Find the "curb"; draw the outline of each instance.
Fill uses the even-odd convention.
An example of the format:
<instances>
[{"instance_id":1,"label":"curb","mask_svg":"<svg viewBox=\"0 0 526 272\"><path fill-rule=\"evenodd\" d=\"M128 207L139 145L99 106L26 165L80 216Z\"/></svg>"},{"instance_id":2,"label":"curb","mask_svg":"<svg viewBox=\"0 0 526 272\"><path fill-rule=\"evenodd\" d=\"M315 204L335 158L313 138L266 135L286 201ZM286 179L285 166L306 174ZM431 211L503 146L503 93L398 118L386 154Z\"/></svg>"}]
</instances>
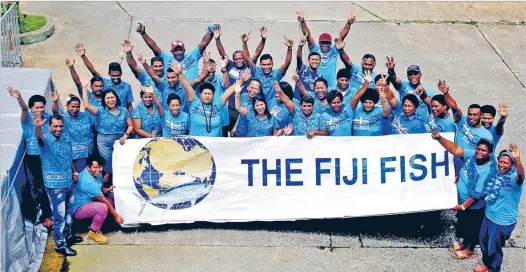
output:
<instances>
[{"instance_id":1,"label":"curb","mask_svg":"<svg viewBox=\"0 0 526 272\"><path fill-rule=\"evenodd\" d=\"M46 20L46 24L41 28L40 29L25 33L21 34L20 35L20 44L25 45L37 43L47 40L54 32L55 28L55 24L53 20L49 17L45 16Z\"/></svg>"}]
</instances>

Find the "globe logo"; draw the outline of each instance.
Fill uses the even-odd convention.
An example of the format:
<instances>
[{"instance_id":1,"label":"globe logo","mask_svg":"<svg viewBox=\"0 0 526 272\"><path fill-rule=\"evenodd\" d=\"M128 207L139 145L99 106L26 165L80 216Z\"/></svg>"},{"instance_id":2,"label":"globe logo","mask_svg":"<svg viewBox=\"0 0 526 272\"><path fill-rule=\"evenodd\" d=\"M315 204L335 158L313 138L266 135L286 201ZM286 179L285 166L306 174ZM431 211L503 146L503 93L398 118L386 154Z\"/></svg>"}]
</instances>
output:
<instances>
[{"instance_id":1,"label":"globe logo","mask_svg":"<svg viewBox=\"0 0 526 272\"><path fill-rule=\"evenodd\" d=\"M150 141L142 148L135 161L133 171L134 182L139 194L135 194L141 202L141 209L139 215L143 212L145 207L148 203L166 211L170 209L175 210L189 208L201 202L210 192L214 184L216 167L212 155L204 145L192 137L183 136L167 138L157 138Z\"/></svg>"}]
</instances>

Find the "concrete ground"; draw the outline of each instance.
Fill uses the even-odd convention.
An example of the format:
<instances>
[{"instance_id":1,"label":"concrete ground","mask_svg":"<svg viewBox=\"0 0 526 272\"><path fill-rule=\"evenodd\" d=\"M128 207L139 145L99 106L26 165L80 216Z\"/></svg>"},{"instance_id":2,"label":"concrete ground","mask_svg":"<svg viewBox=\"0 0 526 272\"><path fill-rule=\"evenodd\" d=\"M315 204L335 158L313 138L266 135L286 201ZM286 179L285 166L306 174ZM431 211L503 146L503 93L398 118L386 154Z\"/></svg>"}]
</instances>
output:
<instances>
[{"instance_id":1,"label":"concrete ground","mask_svg":"<svg viewBox=\"0 0 526 272\"><path fill-rule=\"evenodd\" d=\"M519 116L526 111L525 87L526 82L525 41L525 2L355 2L283 2L194 2L21 2L24 13L50 15L56 23L56 32L48 41L23 47L23 67L52 68L54 80L63 99L76 90L63 61L68 54L75 56L77 71L85 75L89 74L74 50L74 44L81 40L87 48L87 55L102 74L106 73L107 63L120 60L123 39L131 39L135 51L154 56L134 29L140 21L146 26L146 30L162 49L167 50L173 40L182 39L189 50L197 45L210 23L221 23L224 34L222 40L229 54L241 47L239 37L243 32L252 31L249 47L253 51L259 39L258 28L264 24L270 30L265 52L272 53L277 67L284 59L283 34L293 39L297 45L300 34L295 12L301 8L314 36L326 31L337 36L352 9L357 18L346 41L346 50L357 63L364 53L373 53L377 58L376 70L386 72L384 55L395 56L399 75L410 64L419 64L423 71L423 82L434 86L439 79L446 79L462 109L475 102L480 104L504 102L511 104L510 115L500 149L512 141L518 143L525 155L526 125ZM470 271L479 260L453 260L446 248L453 238L452 212L364 218L283 222L226 223L222 224L202 223L176 226L144 227L110 233L111 244L101 247L88 241L75 247L80 256L68 258L70 271L199 271L203 270L236 271L318 271L322 270L349 271ZM504 271L525 271L524 221L525 209L523 200L520 219L505 252ZM139 86L124 61L124 80L132 84L137 103ZM215 59L218 55L213 40L208 48ZM288 82L295 66L294 61L286 78Z\"/></svg>"}]
</instances>

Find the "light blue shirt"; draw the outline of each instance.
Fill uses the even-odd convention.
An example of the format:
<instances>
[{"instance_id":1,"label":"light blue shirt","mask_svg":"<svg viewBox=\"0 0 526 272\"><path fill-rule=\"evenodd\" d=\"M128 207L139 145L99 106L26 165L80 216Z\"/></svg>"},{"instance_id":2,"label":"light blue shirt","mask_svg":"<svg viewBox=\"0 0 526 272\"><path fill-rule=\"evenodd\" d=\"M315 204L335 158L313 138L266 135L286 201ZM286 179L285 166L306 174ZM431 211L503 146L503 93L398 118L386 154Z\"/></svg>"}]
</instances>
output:
<instances>
[{"instance_id":1,"label":"light blue shirt","mask_svg":"<svg viewBox=\"0 0 526 272\"><path fill-rule=\"evenodd\" d=\"M383 128L382 130L383 120L383 115L382 117L383 110L381 106L375 106L373 110L369 112L365 112L362 106L357 106L353 113L352 130L354 136L379 136L383 134Z\"/></svg>"},{"instance_id":2,"label":"light blue shirt","mask_svg":"<svg viewBox=\"0 0 526 272\"><path fill-rule=\"evenodd\" d=\"M317 113L321 114L325 113L329 108L330 110L330 105L327 100L327 104L323 105L322 101L318 98L315 92L309 92L309 96L311 96L314 100L313 111Z\"/></svg>"},{"instance_id":3,"label":"light blue shirt","mask_svg":"<svg viewBox=\"0 0 526 272\"><path fill-rule=\"evenodd\" d=\"M57 138L50 133L43 134L45 140L44 145L41 149L42 173L45 187L50 188L68 188L72 183L72 163L73 159L72 148L70 139L63 135L59 138Z\"/></svg>"},{"instance_id":4,"label":"light blue shirt","mask_svg":"<svg viewBox=\"0 0 526 272\"><path fill-rule=\"evenodd\" d=\"M155 92L155 94L162 106L164 111L170 111L169 107L167 103L168 96L173 93L179 96L181 100L181 111L188 113L189 107L187 100L187 95L186 90L180 81L176 82L175 88L170 87L170 85L166 79L162 79L159 85L156 85L158 92Z\"/></svg>"},{"instance_id":5,"label":"light blue shirt","mask_svg":"<svg viewBox=\"0 0 526 272\"><path fill-rule=\"evenodd\" d=\"M97 100L91 89L88 88L87 90L88 92L88 100L91 106L98 107L102 105L102 99Z\"/></svg>"},{"instance_id":6,"label":"light blue shirt","mask_svg":"<svg viewBox=\"0 0 526 272\"><path fill-rule=\"evenodd\" d=\"M103 78L104 84L104 88L107 89L113 89L117 94L121 102L121 105L123 105L127 108L127 103L132 103L134 102L133 93L130 84L127 83L121 80L121 81L118 85L114 85L112 80L107 78Z\"/></svg>"},{"instance_id":7,"label":"light blue shirt","mask_svg":"<svg viewBox=\"0 0 526 272\"><path fill-rule=\"evenodd\" d=\"M305 89L309 92L313 92L314 90L314 84L315 80L323 76L317 71L313 73L308 66L304 64L303 63L297 73ZM294 99L295 99L299 101L301 100L301 93L297 87L295 87L294 92Z\"/></svg>"},{"instance_id":8,"label":"light blue shirt","mask_svg":"<svg viewBox=\"0 0 526 272\"><path fill-rule=\"evenodd\" d=\"M141 84L141 86L150 86L154 88L154 91L156 95L160 93L160 92L157 87L154 80L153 80L145 69L141 69L139 73L138 73L136 77L137 79ZM166 80L166 78L164 76L160 79L162 80ZM162 98L158 96L158 100ZM162 101L161 104L163 103Z\"/></svg>"},{"instance_id":9,"label":"light blue shirt","mask_svg":"<svg viewBox=\"0 0 526 272\"><path fill-rule=\"evenodd\" d=\"M66 111L63 115L64 123L64 135L71 140L72 151L73 155L73 159L87 158L89 154L93 148L93 131L94 121L93 115L87 112L78 112L77 117L73 117L70 113Z\"/></svg>"},{"instance_id":10,"label":"light blue shirt","mask_svg":"<svg viewBox=\"0 0 526 272\"><path fill-rule=\"evenodd\" d=\"M191 136L201 136L218 137L222 137L221 116L221 111L225 104L218 103L214 100L212 101L213 103L209 105L204 105L199 98L200 97L196 97L190 104L190 127L189 131ZM209 124L211 131L209 132L206 130L207 126L207 122L211 122Z\"/></svg>"},{"instance_id":11,"label":"light blue shirt","mask_svg":"<svg viewBox=\"0 0 526 272\"><path fill-rule=\"evenodd\" d=\"M389 118L390 134L394 135L399 134L412 134L427 133L425 125L421 120L417 118L416 113L409 117L404 114L402 110L402 104L399 102L396 108L391 111Z\"/></svg>"},{"instance_id":12,"label":"light blue shirt","mask_svg":"<svg viewBox=\"0 0 526 272\"><path fill-rule=\"evenodd\" d=\"M26 122L21 122L22 127L23 131L23 138L25 143L26 153L29 155L40 155L40 147L37 140L36 135L35 137L34 121L32 112L29 112ZM43 117L46 121L41 127L43 134L49 133L48 127L49 123L50 114L44 111Z\"/></svg>"},{"instance_id":13,"label":"light blue shirt","mask_svg":"<svg viewBox=\"0 0 526 272\"><path fill-rule=\"evenodd\" d=\"M351 93L356 94L358 90L362 87L365 81L365 77L362 66L361 65L353 64L351 68L351 76L349 82L349 89ZM369 84L368 88L371 88L375 89L375 84L374 80L377 75L377 73L373 71L372 70L371 77L371 81Z\"/></svg>"},{"instance_id":14,"label":"light blue shirt","mask_svg":"<svg viewBox=\"0 0 526 272\"><path fill-rule=\"evenodd\" d=\"M342 109L338 112L334 112L330 106L324 114L325 126L328 132L329 136L352 136L352 128L353 112L350 105L342 105Z\"/></svg>"},{"instance_id":15,"label":"light blue shirt","mask_svg":"<svg viewBox=\"0 0 526 272\"><path fill-rule=\"evenodd\" d=\"M185 53L183 60L179 61L183 72L190 82L196 78L199 74L198 67L198 62L202 55L200 51L198 45L189 53ZM161 51L160 56L163 60L165 71L169 68L173 60L176 60L171 52Z\"/></svg>"},{"instance_id":16,"label":"light blue shirt","mask_svg":"<svg viewBox=\"0 0 526 272\"><path fill-rule=\"evenodd\" d=\"M115 115L106 108L104 107L98 107L97 110L96 120L98 132L104 134L108 135L113 134L124 134L128 128L127 119L131 121L131 117L127 109L123 107L118 107Z\"/></svg>"},{"instance_id":17,"label":"light blue shirt","mask_svg":"<svg viewBox=\"0 0 526 272\"><path fill-rule=\"evenodd\" d=\"M78 178L78 182L72 186L73 188L74 203L69 209L70 214L74 214L79 207L83 205L93 201L96 197L104 195L101 189L98 180L88 171L88 167L79 174Z\"/></svg>"},{"instance_id":18,"label":"light blue shirt","mask_svg":"<svg viewBox=\"0 0 526 272\"><path fill-rule=\"evenodd\" d=\"M221 96L224 94L225 88L223 87L224 81L221 75L215 75L214 76L213 80L209 83L213 85L215 88L214 97L214 101L222 105ZM221 125L223 126L227 126L230 122L229 118L229 114L228 107L223 107L221 113ZM200 85L198 85L196 89L198 89Z\"/></svg>"},{"instance_id":19,"label":"light blue shirt","mask_svg":"<svg viewBox=\"0 0 526 272\"><path fill-rule=\"evenodd\" d=\"M400 86L399 93L400 101L408 94L412 94L416 96L418 98L419 102L419 106L416 112L417 117L423 121L427 122L429 114L428 105L423 101L422 100L419 95L416 94L416 87L411 86L411 84L407 81L402 81L401 88ZM424 85L424 89L425 89L427 94L429 97L433 97L436 93L435 89Z\"/></svg>"},{"instance_id":20,"label":"light blue shirt","mask_svg":"<svg viewBox=\"0 0 526 272\"><path fill-rule=\"evenodd\" d=\"M462 205L469 197L469 191L468 187L470 182L469 177L467 163L468 159L475 156L475 150L468 150L464 149L464 155L463 159L465 163L460 172L460 176L459 180L457 184L457 189L459 205ZM476 182L475 190L480 193L484 190L485 182L491 170L491 163L489 160L486 164L482 165L476 165L476 169L479 178ZM483 200L479 200L470 206L468 209L479 209L484 208L485 204Z\"/></svg>"},{"instance_id":21,"label":"light blue shirt","mask_svg":"<svg viewBox=\"0 0 526 272\"><path fill-rule=\"evenodd\" d=\"M500 140L503 135L499 135L497 132L496 127L496 125L492 125L488 130L492 135L493 139L493 143L494 147L493 151L495 151Z\"/></svg>"},{"instance_id":22,"label":"light blue shirt","mask_svg":"<svg viewBox=\"0 0 526 272\"><path fill-rule=\"evenodd\" d=\"M318 113L313 111L311 115L307 118L301 109L297 107L292 117L292 122L294 127L293 130L292 135L297 136L302 136L306 135L309 131L321 131L325 129L325 121L322 115Z\"/></svg>"},{"instance_id":23,"label":"light blue shirt","mask_svg":"<svg viewBox=\"0 0 526 272\"><path fill-rule=\"evenodd\" d=\"M511 170L504 174L497 173L497 181L501 183L501 186L498 198L493 202L486 202L486 217L496 224L505 226L513 224L517 222L519 211L519 206L524 185L517 185L517 172Z\"/></svg>"},{"instance_id":24,"label":"light blue shirt","mask_svg":"<svg viewBox=\"0 0 526 272\"><path fill-rule=\"evenodd\" d=\"M462 117L457 123L457 131L455 137L455 143L457 144L465 150L467 149L476 150L478 141L483 138L493 142L493 137L491 133L487 129L482 126L478 128L473 127L469 125L468 121L466 116L462 116Z\"/></svg>"},{"instance_id":25,"label":"light blue shirt","mask_svg":"<svg viewBox=\"0 0 526 272\"><path fill-rule=\"evenodd\" d=\"M240 114L239 115L236 131L235 133L235 137L246 137L248 133L248 121L247 117ZM247 110L252 111L252 100L249 99L248 93L245 93L240 95L240 105L243 107L247 108ZM269 111L270 113L270 108Z\"/></svg>"},{"instance_id":26,"label":"light blue shirt","mask_svg":"<svg viewBox=\"0 0 526 272\"><path fill-rule=\"evenodd\" d=\"M263 119L260 119L253 110L252 107L250 107L247 114L248 124L248 133L247 137L256 137L271 136L273 135L273 131L277 129L278 124L276 119L272 115L270 119L266 116L263 117Z\"/></svg>"},{"instance_id":27,"label":"light blue shirt","mask_svg":"<svg viewBox=\"0 0 526 272\"><path fill-rule=\"evenodd\" d=\"M162 129L162 121L156 106L152 103L152 112L150 113L147 108L142 101L136 105L132 111L131 118L134 119L141 119L141 129L147 133L151 134L155 130L158 134L160 136ZM136 134L137 139L142 137Z\"/></svg>"},{"instance_id":28,"label":"light blue shirt","mask_svg":"<svg viewBox=\"0 0 526 272\"><path fill-rule=\"evenodd\" d=\"M324 78L328 81L329 85L334 85L336 82L336 74L337 62L339 57L339 53L336 48L334 43L332 44L327 52L323 52L317 42L310 50L310 52L318 52L321 56L321 61L320 65L317 70L322 76Z\"/></svg>"},{"instance_id":29,"label":"light blue shirt","mask_svg":"<svg viewBox=\"0 0 526 272\"><path fill-rule=\"evenodd\" d=\"M445 118L435 117L431 117L428 122L428 126L430 130L438 129L436 130L439 132L456 132L457 128L457 127L453 119L454 118L449 117Z\"/></svg>"},{"instance_id":30,"label":"light blue shirt","mask_svg":"<svg viewBox=\"0 0 526 272\"><path fill-rule=\"evenodd\" d=\"M264 74L262 68L258 66L253 66L251 70L252 77L261 81L262 85L261 86L261 90L267 102L275 98L275 90L273 84L274 81L279 81L285 76L281 73L280 69L273 69L268 75Z\"/></svg>"},{"instance_id":31,"label":"light blue shirt","mask_svg":"<svg viewBox=\"0 0 526 272\"><path fill-rule=\"evenodd\" d=\"M174 116L168 111L164 111L163 116L163 131L162 133L163 137L169 137L173 136L186 135L189 128L189 121L190 123L189 115L186 113L181 111L178 116Z\"/></svg>"},{"instance_id":32,"label":"light blue shirt","mask_svg":"<svg viewBox=\"0 0 526 272\"><path fill-rule=\"evenodd\" d=\"M274 118L278 121L278 129L284 128L287 125L291 122L292 118L292 117L284 103L278 103L276 99L273 99L269 101L268 100L267 104L269 108L269 111ZM294 100L293 101L293 102L296 107L296 108L300 107L298 101Z\"/></svg>"}]
</instances>

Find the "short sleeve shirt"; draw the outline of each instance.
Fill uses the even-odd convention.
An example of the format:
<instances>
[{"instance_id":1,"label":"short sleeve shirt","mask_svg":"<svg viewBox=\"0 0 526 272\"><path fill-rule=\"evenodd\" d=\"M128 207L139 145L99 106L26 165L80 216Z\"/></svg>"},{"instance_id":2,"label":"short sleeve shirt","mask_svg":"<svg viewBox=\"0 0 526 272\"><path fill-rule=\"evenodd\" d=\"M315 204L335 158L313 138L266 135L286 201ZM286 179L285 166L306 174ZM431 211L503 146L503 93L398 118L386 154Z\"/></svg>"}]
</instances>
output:
<instances>
[{"instance_id":1,"label":"short sleeve shirt","mask_svg":"<svg viewBox=\"0 0 526 272\"><path fill-rule=\"evenodd\" d=\"M379 136L383 134L383 115L382 117L383 109L379 106L375 106L373 110L369 112L365 111L362 106L357 106L353 113L353 120L352 122L353 126L352 130L353 132L353 136Z\"/></svg>"},{"instance_id":2,"label":"short sleeve shirt","mask_svg":"<svg viewBox=\"0 0 526 272\"><path fill-rule=\"evenodd\" d=\"M248 111L247 117L248 121L248 133L247 137L253 137L272 136L275 129L277 129L278 124L276 119L270 115L270 118L264 115L263 119L259 119L261 118L255 114L251 107Z\"/></svg>"},{"instance_id":3,"label":"short sleeve shirt","mask_svg":"<svg viewBox=\"0 0 526 272\"><path fill-rule=\"evenodd\" d=\"M353 112L350 105L342 105L342 109L338 112L335 112L329 107L324 115L325 125L329 136L352 136L352 126Z\"/></svg>"},{"instance_id":4,"label":"short sleeve shirt","mask_svg":"<svg viewBox=\"0 0 526 272\"><path fill-rule=\"evenodd\" d=\"M22 127L23 131L23 138L25 143L26 153L29 155L40 155L40 148L35 134L33 114L30 111L26 122L21 122ZM48 113L44 111L43 117L46 121L41 127L43 134L49 133L48 124L49 118L52 116Z\"/></svg>"},{"instance_id":5,"label":"short sleeve shirt","mask_svg":"<svg viewBox=\"0 0 526 272\"><path fill-rule=\"evenodd\" d=\"M325 129L325 121L322 115L313 111L310 116L306 117L300 108L296 108L292 118L293 126L294 126L292 134L296 136L306 135L309 131L320 131Z\"/></svg>"},{"instance_id":6,"label":"short sleeve shirt","mask_svg":"<svg viewBox=\"0 0 526 272\"><path fill-rule=\"evenodd\" d=\"M127 120L131 120L131 117L127 109L123 107L118 107L115 115L105 107L98 107L96 119L97 127L98 132L104 134L123 134L128 127Z\"/></svg>"},{"instance_id":7,"label":"short sleeve shirt","mask_svg":"<svg viewBox=\"0 0 526 272\"><path fill-rule=\"evenodd\" d=\"M69 209L70 213L74 214L79 207L83 205L93 201L97 197L103 195L102 191L96 178L91 175L87 167L79 174L77 183L73 185L73 191L74 201L73 205Z\"/></svg>"},{"instance_id":8,"label":"short sleeve shirt","mask_svg":"<svg viewBox=\"0 0 526 272\"><path fill-rule=\"evenodd\" d=\"M478 180L476 181L469 180L469 172L468 162L469 158L474 159L475 151L473 150L468 150L464 149L464 155L463 160L466 162L461 169L459 177L459 180L457 184L458 202L460 204L464 203L470 196L469 193L469 184L472 182L476 182L475 190L480 193L484 190L485 182L491 170L491 163L489 162L483 165L476 165L476 170L478 174ZM469 209L479 209L485 207L484 201L478 201L469 207Z\"/></svg>"},{"instance_id":9,"label":"short sleeve shirt","mask_svg":"<svg viewBox=\"0 0 526 272\"><path fill-rule=\"evenodd\" d=\"M173 116L169 111L164 111L163 118L163 131L162 133L163 137L177 136L181 135L185 135L189 129L189 115L186 113L181 111L177 116Z\"/></svg>"},{"instance_id":10,"label":"short sleeve shirt","mask_svg":"<svg viewBox=\"0 0 526 272\"><path fill-rule=\"evenodd\" d=\"M72 183L72 165L73 157L71 143L70 139L66 136L62 135L59 139L50 133L44 134L45 141L44 145L41 149L42 173L45 187L50 188L68 188Z\"/></svg>"},{"instance_id":11,"label":"short sleeve shirt","mask_svg":"<svg viewBox=\"0 0 526 272\"><path fill-rule=\"evenodd\" d=\"M523 189L523 182L521 185L517 185L517 172L512 169L505 174L497 174L496 180L501 186L498 197L494 202L486 202L486 217L496 224L507 226L517 222L519 211L519 206Z\"/></svg>"},{"instance_id":12,"label":"short sleeve shirt","mask_svg":"<svg viewBox=\"0 0 526 272\"><path fill-rule=\"evenodd\" d=\"M162 123L161 118L158 111L156 106L152 104L152 111L151 113L142 101L133 109L133 110L131 115L132 119L141 119L141 129L147 133L151 133L155 130L159 134L161 134L162 128ZM138 134L136 138L141 138Z\"/></svg>"},{"instance_id":13,"label":"short sleeve shirt","mask_svg":"<svg viewBox=\"0 0 526 272\"><path fill-rule=\"evenodd\" d=\"M198 67L198 62L202 55L200 51L198 45L189 53L185 53L183 60L179 61L183 72L190 82L196 78L199 74ZM163 51L162 50L160 55L163 60L165 71L169 68L172 61L175 60L173 54Z\"/></svg>"},{"instance_id":14,"label":"short sleeve shirt","mask_svg":"<svg viewBox=\"0 0 526 272\"><path fill-rule=\"evenodd\" d=\"M86 158L90 155L89 154L93 148L93 128L95 120L90 113L86 112L78 112L77 116L73 117L68 111L63 114L64 124L64 135L68 137L71 141L73 155L73 159Z\"/></svg>"},{"instance_id":15,"label":"short sleeve shirt","mask_svg":"<svg viewBox=\"0 0 526 272\"><path fill-rule=\"evenodd\" d=\"M270 101L271 99L275 99L275 90L273 84L274 80L279 82L283 77L284 76L279 69L273 69L268 75L264 74L262 68L261 68L257 66L253 66L251 70L252 76L254 78L260 80L262 84L261 89L266 101Z\"/></svg>"},{"instance_id":16,"label":"short sleeve shirt","mask_svg":"<svg viewBox=\"0 0 526 272\"><path fill-rule=\"evenodd\" d=\"M132 104L134 100L131 85L121 80L121 81L118 85L114 85L112 80L107 78L103 78L104 84L105 89L113 89L117 94L120 100L122 105L125 105L129 103Z\"/></svg>"},{"instance_id":17,"label":"short sleeve shirt","mask_svg":"<svg viewBox=\"0 0 526 272\"><path fill-rule=\"evenodd\" d=\"M365 81L365 76L362 67L359 65L353 64L351 68L351 76L349 82L349 90L354 94L362 87ZM374 80L372 80L369 84L368 88L375 88L375 84ZM372 70L371 77L373 79L378 75L377 74L377 73L373 71Z\"/></svg>"},{"instance_id":18,"label":"short sleeve shirt","mask_svg":"<svg viewBox=\"0 0 526 272\"><path fill-rule=\"evenodd\" d=\"M225 104L221 104L213 100L212 104L206 105L202 103L200 99L197 97L190 103L190 127L189 131L191 136L199 136L218 137L222 137L221 116L221 111ZM209 130L208 132L207 127Z\"/></svg>"}]
</instances>

